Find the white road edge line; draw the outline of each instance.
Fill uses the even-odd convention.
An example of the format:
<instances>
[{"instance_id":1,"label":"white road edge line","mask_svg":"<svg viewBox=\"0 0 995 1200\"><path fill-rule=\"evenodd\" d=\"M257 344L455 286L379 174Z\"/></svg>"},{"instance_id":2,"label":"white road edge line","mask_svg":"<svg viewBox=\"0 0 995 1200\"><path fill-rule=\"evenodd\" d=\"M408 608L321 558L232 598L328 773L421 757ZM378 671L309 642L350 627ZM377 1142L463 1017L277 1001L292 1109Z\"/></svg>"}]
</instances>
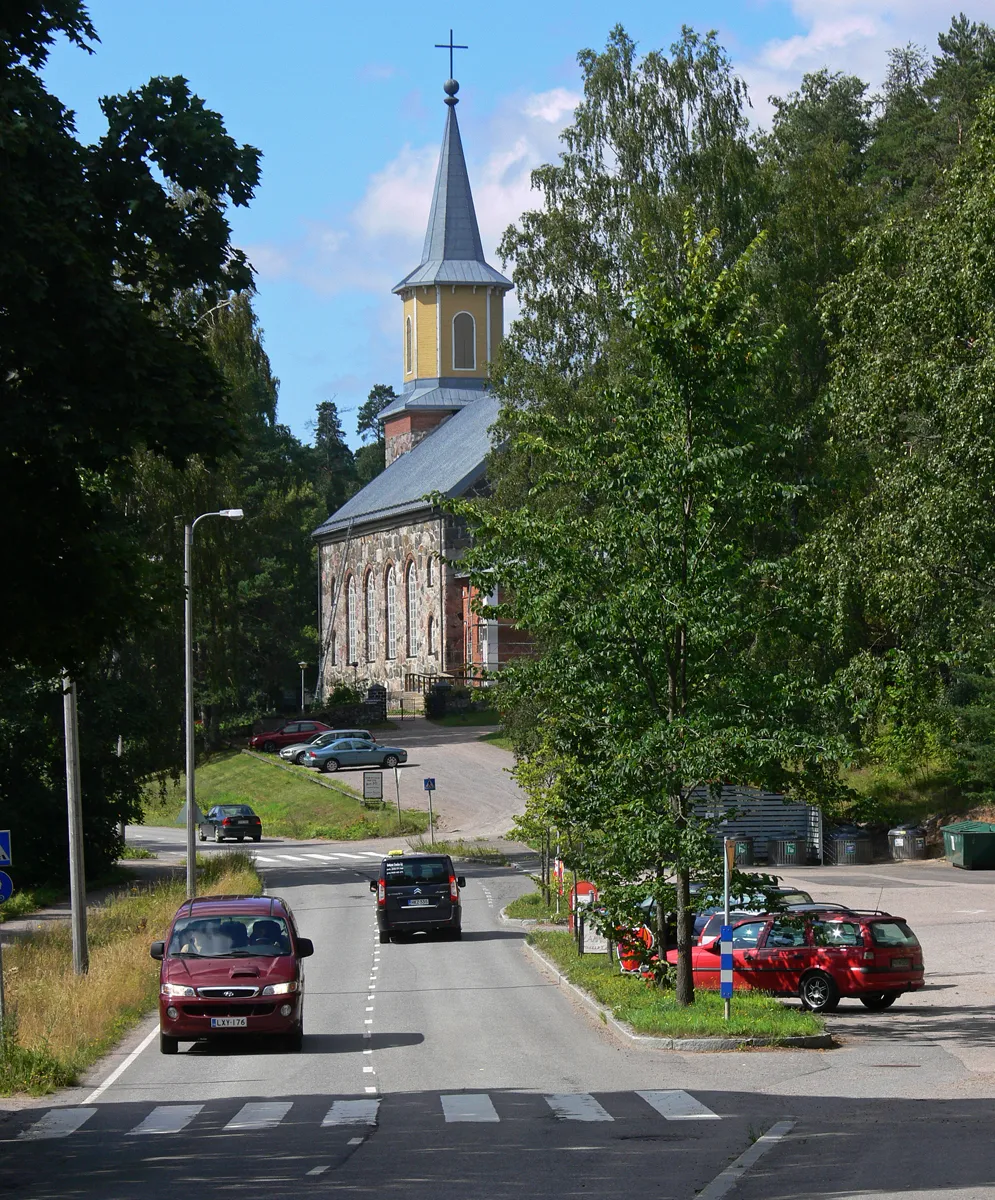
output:
<instances>
[{"instance_id":1,"label":"white road edge line","mask_svg":"<svg viewBox=\"0 0 995 1200\"><path fill-rule=\"evenodd\" d=\"M96 1101L124 1072L152 1042L159 1032L158 1021L155 1026L137 1047L129 1054L127 1058L114 1069L107 1079L85 1098L83 1104L88 1105Z\"/></svg>"},{"instance_id":2,"label":"white road edge line","mask_svg":"<svg viewBox=\"0 0 995 1200\"><path fill-rule=\"evenodd\" d=\"M718 1200L727 1195L749 1169L792 1130L797 1122L793 1120L785 1120L775 1124L748 1149L726 1168L696 1196L696 1200Z\"/></svg>"}]
</instances>

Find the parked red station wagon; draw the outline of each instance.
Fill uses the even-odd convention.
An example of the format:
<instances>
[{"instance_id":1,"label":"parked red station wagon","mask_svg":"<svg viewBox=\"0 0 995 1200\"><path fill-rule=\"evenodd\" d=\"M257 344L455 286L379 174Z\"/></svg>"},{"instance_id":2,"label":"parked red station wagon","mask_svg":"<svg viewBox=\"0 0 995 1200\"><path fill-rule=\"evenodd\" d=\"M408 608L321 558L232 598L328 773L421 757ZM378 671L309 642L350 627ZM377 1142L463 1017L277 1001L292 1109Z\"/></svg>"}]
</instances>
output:
<instances>
[{"instance_id":1,"label":"parked red station wagon","mask_svg":"<svg viewBox=\"0 0 995 1200\"><path fill-rule=\"evenodd\" d=\"M249 747L272 753L293 743L307 743L321 733L331 729L328 725L316 720L298 720L287 722L275 729L266 730L249 737Z\"/></svg>"},{"instance_id":2,"label":"parked red station wagon","mask_svg":"<svg viewBox=\"0 0 995 1200\"><path fill-rule=\"evenodd\" d=\"M278 897L234 896L208 896L186 901L177 912L166 941L151 943L150 956L161 960L159 1009L161 1053L176 1054L179 1041L194 1041L226 1035L280 1035L292 1050L302 1049L304 976L301 961L314 953L313 942L299 935L290 907Z\"/></svg>"},{"instance_id":3,"label":"parked red station wagon","mask_svg":"<svg viewBox=\"0 0 995 1200\"><path fill-rule=\"evenodd\" d=\"M884 913L842 912L837 909L818 912L767 914L747 916L732 920L733 990L755 989L780 996L798 995L804 1007L821 1012L834 1011L842 997L854 997L874 1012L890 1007L901 994L924 987L923 955L919 942L903 918ZM718 990L720 979L720 944L718 940L691 948L694 986ZM676 963L677 951L669 951L668 962Z\"/></svg>"}]
</instances>

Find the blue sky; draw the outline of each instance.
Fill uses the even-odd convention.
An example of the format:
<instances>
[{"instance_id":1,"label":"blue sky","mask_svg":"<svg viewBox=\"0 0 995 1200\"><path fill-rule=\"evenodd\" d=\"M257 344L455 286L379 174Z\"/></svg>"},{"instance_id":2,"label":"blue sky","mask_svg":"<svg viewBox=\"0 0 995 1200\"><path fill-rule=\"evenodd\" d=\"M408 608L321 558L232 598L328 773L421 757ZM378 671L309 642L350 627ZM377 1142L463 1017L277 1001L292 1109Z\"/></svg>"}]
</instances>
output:
<instances>
[{"instance_id":1,"label":"blue sky","mask_svg":"<svg viewBox=\"0 0 995 1200\"><path fill-rule=\"evenodd\" d=\"M528 206L530 169L556 156L558 132L567 124L579 91L578 49L603 46L611 25L621 22L643 50L670 46L684 22L701 31L714 27L750 88L759 122L767 115L766 97L796 88L804 72L828 65L880 83L887 49L912 40L934 48L936 34L962 6L974 18L995 21L995 0L701 0L693 5L597 0L504 0L498 5L409 4L388 0L366 5L311 0L91 0L89 8L101 40L93 57L63 44L55 49L46 73L49 87L76 112L79 132L88 141L103 132L97 98L139 86L153 74L184 75L210 106L221 113L232 135L263 150L263 179L251 208L232 211L234 241L247 251L258 272L256 305L275 372L281 379L279 417L305 439L317 402L334 397L353 445L356 409L374 383L400 383L400 304L389 288L418 263L444 117L441 86L448 74L448 55L433 45L453 38L471 49L455 53L461 103L458 110L484 245L494 265L501 267L493 251L502 230Z\"/></svg>"}]
</instances>

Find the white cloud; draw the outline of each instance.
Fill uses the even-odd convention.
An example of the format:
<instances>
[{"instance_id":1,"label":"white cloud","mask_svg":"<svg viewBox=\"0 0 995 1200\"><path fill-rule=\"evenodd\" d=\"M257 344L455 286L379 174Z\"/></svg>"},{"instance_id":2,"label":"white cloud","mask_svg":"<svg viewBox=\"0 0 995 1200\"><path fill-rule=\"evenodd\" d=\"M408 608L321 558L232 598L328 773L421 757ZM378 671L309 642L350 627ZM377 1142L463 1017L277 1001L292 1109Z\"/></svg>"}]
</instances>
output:
<instances>
[{"instance_id":1,"label":"white cloud","mask_svg":"<svg viewBox=\"0 0 995 1200\"><path fill-rule=\"evenodd\" d=\"M561 125L571 116L581 98L579 94L563 88L557 88L530 97L523 109L527 116L539 118L549 123Z\"/></svg>"}]
</instances>

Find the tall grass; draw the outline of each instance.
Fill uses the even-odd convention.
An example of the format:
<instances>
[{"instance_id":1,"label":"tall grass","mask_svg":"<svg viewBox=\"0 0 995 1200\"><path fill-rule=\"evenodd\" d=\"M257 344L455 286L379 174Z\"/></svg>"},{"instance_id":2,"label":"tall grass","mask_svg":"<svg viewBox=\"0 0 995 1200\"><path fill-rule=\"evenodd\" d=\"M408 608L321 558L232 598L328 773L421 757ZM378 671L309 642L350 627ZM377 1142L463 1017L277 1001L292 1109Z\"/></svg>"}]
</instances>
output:
<instances>
[{"instance_id":1,"label":"tall grass","mask_svg":"<svg viewBox=\"0 0 995 1200\"><path fill-rule=\"evenodd\" d=\"M182 880L169 880L132 888L88 912L89 973L81 977L73 974L70 928L62 922L5 948L3 965L9 1018L0 1046L0 1095L23 1090L37 1095L71 1083L157 1003L159 964L149 956L150 942L164 938L172 918L186 894ZM200 894L260 894L262 886L249 853L236 850L206 858L199 873Z\"/></svg>"}]
</instances>

